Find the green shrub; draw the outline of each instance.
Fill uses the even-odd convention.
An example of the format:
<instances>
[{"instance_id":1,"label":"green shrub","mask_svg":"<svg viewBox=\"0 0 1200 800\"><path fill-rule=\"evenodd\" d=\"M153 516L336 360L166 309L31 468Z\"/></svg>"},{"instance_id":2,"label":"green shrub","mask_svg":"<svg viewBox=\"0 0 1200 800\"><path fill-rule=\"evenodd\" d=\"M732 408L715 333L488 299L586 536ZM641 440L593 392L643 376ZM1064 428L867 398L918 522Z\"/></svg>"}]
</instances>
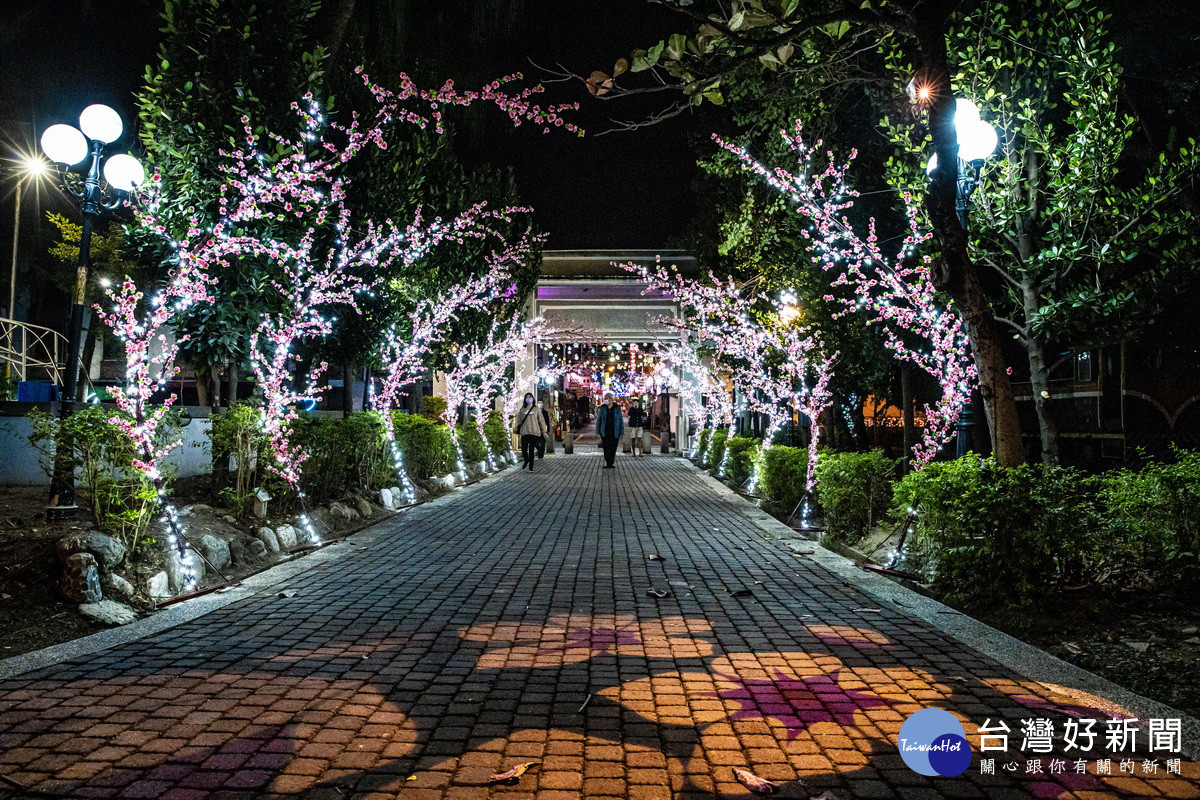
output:
<instances>
[{"instance_id":1,"label":"green shrub","mask_svg":"<svg viewBox=\"0 0 1200 800\"><path fill-rule=\"evenodd\" d=\"M725 477L736 486L740 486L747 481L753 470L756 459L758 455L761 443L760 439L738 436L726 439L725 447L727 454L726 473Z\"/></svg>"},{"instance_id":2,"label":"green shrub","mask_svg":"<svg viewBox=\"0 0 1200 800\"><path fill-rule=\"evenodd\" d=\"M711 438L710 452L706 462L706 464L713 474L717 474L723 461L728 435L728 430L723 428L715 431Z\"/></svg>"},{"instance_id":3,"label":"green shrub","mask_svg":"<svg viewBox=\"0 0 1200 800\"><path fill-rule=\"evenodd\" d=\"M1097 520L1091 482L1079 470L1030 464L1012 468L997 467L993 460L971 455L957 460L930 464L921 471L913 472L895 485L894 502L898 515L915 508L917 523L917 541L929 561L933 589L949 600L973 608L1031 605L1055 576L1076 572L1093 547Z\"/></svg>"},{"instance_id":4,"label":"green shrub","mask_svg":"<svg viewBox=\"0 0 1200 800\"><path fill-rule=\"evenodd\" d=\"M707 450L713 433L712 429L706 428L699 432L696 454L696 459L699 463L704 464Z\"/></svg>"},{"instance_id":5,"label":"green shrub","mask_svg":"<svg viewBox=\"0 0 1200 800\"><path fill-rule=\"evenodd\" d=\"M52 476L56 450L60 443L69 442L71 468L77 474L76 487L81 497L90 505L94 523L102 532L121 539L131 553L139 550L139 543L146 545L145 534L159 510L157 491L153 484L131 465L137 451L131 439L110 422L110 418L130 420L130 415L120 409L92 404L79 405L64 422L59 416L34 408L28 414L33 430L28 440L40 456L39 461L48 476ZM177 412L169 411L158 426L156 440L160 444L178 440L180 430ZM160 464L160 470L167 484L173 480L176 470L169 464Z\"/></svg>"},{"instance_id":6,"label":"green shrub","mask_svg":"<svg viewBox=\"0 0 1200 800\"><path fill-rule=\"evenodd\" d=\"M431 420L437 422L441 422L447 406L447 402L443 397L437 396L426 396L422 398L422 409L421 414Z\"/></svg>"},{"instance_id":7,"label":"green shrub","mask_svg":"<svg viewBox=\"0 0 1200 800\"><path fill-rule=\"evenodd\" d=\"M808 453L807 449L780 445L776 445L762 451L757 493L768 499L771 511L781 518L791 514L803 496L807 469Z\"/></svg>"},{"instance_id":8,"label":"green shrub","mask_svg":"<svg viewBox=\"0 0 1200 800\"><path fill-rule=\"evenodd\" d=\"M511 436L504 424L502 414L497 410L491 410L484 425L484 434L495 455L500 456L508 453L511 446Z\"/></svg>"},{"instance_id":9,"label":"green shrub","mask_svg":"<svg viewBox=\"0 0 1200 800\"><path fill-rule=\"evenodd\" d=\"M465 463L470 465L487 459L487 449L483 439L474 423L466 423L457 426L459 440Z\"/></svg>"},{"instance_id":10,"label":"green shrub","mask_svg":"<svg viewBox=\"0 0 1200 800\"><path fill-rule=\"evenodd\" d=\"M262 428L262 412L259 406L249 403L238 403L226 411L210 417L209 437L213 464L214 490L222 501L237 513L249 512L254 490L265 482L273 485L267 490L274 494L275 483L282 488L271 472L261 468L270 457L269 441Z\"/></svg>"},{"instance_id":11,"label":"green shrub","mask_svg":"<svg viewBox=\"0 0 1200 800\"><path fill-rule=\"evenodd\" d=\"M1128 554L1143 562L1182 559L1195 561L1200 550L1200 452L1175 448L1175 463L1154 461L1138 470L1120 469L1103 475L1099 497L1111 538L1126 543Z\"/></svg>"},{"instance_id":12,"label":"green shrub","mask_svg":"<svg viewBox=\"0 0 1200 800\"><path fill-rule=\"evenodd\" d=\"M841 452L821 450L816 465L816 496L823 513L827 534L833 538L853 542L865 536L887 512L892 500L892 485L895 480L898 460L886 458L881 449L862 452Z\"/></svg>"},{"instance_id":13,"label":"green shrub","mask_svg":"<svg viewBox=\"0 0 1200 800\"><path fill-rule=\"evenodd\" d=\"M393 421L398 446L403 456L406 471L412 478L426 480L433 476L446 474L454 468L455 456L448 429L425 416L393 412Z\"/></svg>"},{"instance_id":14,"label":"green shrub","mask_svg":"<svg viewBox=\"0 0 1200 800\"><path fill-rule=\"evenodd\" d=\"M301 482L303 490L312 502L319 503L392 485L395 479L391 456L386 443L382 422L376 412L354 412L345 417L302 417L293 422L293 439L308 455L302 467Z\"/></svg>"}]
</instances>

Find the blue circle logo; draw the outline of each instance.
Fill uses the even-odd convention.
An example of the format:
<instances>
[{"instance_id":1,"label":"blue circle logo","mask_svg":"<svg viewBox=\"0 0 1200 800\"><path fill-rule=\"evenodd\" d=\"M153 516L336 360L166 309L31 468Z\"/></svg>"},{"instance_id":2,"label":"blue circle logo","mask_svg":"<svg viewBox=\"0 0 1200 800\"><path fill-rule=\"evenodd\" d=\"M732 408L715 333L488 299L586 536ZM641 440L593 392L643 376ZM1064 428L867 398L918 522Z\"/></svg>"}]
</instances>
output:
<instances>
[{"instance_id":1,"label":"blue circle logo","mask_svg":"<svg viewBox=\"0 0 1200 800\"><path fill-rule=\"evenodd\" d=\"M961 723L947 711L940 709L924 709L909 716L900 729L897 743L901 756L908 767L921 775L930 776L956 777L966 771L971 762L972 752Z\"/></svg>"}]
</instances>

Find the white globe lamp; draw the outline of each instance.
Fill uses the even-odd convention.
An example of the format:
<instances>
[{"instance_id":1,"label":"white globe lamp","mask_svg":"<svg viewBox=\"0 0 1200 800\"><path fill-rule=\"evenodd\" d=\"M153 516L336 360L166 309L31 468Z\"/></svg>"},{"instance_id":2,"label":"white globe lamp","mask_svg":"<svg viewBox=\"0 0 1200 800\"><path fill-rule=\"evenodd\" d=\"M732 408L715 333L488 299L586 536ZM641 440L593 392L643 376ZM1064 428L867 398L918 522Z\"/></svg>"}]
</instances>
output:
<instances>
[{"instance_id":1,"label":"white globe lamp","mask_svg":"<svg viewBox=\"0 0 1200 800\"><path fill-rule=\"evenodd\" d=\"M103 173L106 180L114 189L129 192L136 190L145 180L145 171L138 159L126 154L117 154L110 157L104 164Z\"/></svg>"},{"instance_id":2,"label":"white globe lamp","mask_svg":"<svg viewBox=\"0 0 1200 800\"><path fill-rule=\"evenodd\" d=\"M103 104L94 104L85 108L80 115L80 128L86 136L106 144L114 141L120 137L123 129L121 118L115 110Z\"/></svg>"},{"instance_id":3,"label":"white globe lamp","mask_svg":"<svg viewBox=\"0 0 1200 800\"><path fill-rule=\"evenodd\" d=\"M81 132L72 126L64 124L55 124L46 129L41 137L40 142L42 149L52 161L70 166L80 163L87 157L89 150L87 140Z\"/></svg>"}]
</instances>

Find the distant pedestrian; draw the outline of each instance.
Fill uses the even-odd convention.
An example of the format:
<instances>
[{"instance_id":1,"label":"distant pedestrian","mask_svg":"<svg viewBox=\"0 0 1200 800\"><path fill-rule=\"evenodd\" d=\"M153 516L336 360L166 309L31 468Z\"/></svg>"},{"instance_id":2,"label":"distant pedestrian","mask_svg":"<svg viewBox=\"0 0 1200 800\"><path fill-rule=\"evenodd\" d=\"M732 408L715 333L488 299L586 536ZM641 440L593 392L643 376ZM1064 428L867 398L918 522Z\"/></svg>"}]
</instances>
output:
<instances>
[{"instance_id":1,"label":"distant pedestrian","mask_svg":"<svg viewBox=\"0 0 1200 800\"><path fill-rule=\"evenodd\" d=\"M641 408L640 398L634 397L628 415L628 419L631 449L631 456L636 457L644 455L643 438L643 433L648 414ZM643 451L639 454L639 448Z\"/></svg>"},{"instance_id":2,"label":"distant pedestrian","mask_svg":"<svg viewBox=\"0 0 1200 800\"><path fill-rule=\"evenodd\" d=\"M533 393L526 392L521 409L517 413L514 430L520 437L522 454L524 460L523 469L533 470L533 463L539 441L547 434L547 425L541 411L535 406Z\"/></svg>"},{"instance_id":3,"label":"distant pedestrian","mask_svg":"<svg viewBox=\"0 0 1200 800\"><path fill-rule=\"evenodd\" d=\"M596 420L596 430L600 437L605 461L605 469L613 469L619 440L624 431L624 420L620 407L616 405L612 394L606 394L604 404L597 411Z\"/></svg>"},{"instance_id":4,"label":"distant pedestrian","mask_svg":"<svg viewBox=\"0 0 1200 800\"><path fill-rule=\"evenodd\" d=\"M540 410L545 422L545 425L549 435L552 435L553 429L551 418L548 410L544 408L544 402L538 401L536 405ZM543 460L545 453L547 444L545 435L539 440L538 451L538 458Z\"/></svg>"}]
</instances>

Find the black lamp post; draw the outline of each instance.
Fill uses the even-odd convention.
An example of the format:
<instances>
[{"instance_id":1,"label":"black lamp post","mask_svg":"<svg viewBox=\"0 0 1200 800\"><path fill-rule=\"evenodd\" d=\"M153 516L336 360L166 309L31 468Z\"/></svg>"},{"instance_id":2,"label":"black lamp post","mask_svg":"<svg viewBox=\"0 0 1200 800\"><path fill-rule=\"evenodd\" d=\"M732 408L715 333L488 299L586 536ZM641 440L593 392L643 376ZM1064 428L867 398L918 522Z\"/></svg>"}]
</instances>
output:
<instances>
[{"instance_id":1,"label":"black lamp post","mask_svg":"<svg viewBox=\"0 0 1200 800\"><path fill-rule=\"evenodd\" d=\"M998 144L998 135L995 128L981 119L978 108L969 99L957 98L954 125L958 146L958 154L956 174L956 209L959 223L964 231L968 230L970 197L977 186L980 172L985 159L994 152ZM956 445L957 456L962 457L968 452L973 442L973 429L977 422L968 404L964 408L956 425L957 436ZM929 160L926 173L931 176L938 167L936 152Z\"/></svg>"},{"instance_id":2,"label":"black lamp post","mask_svg":"<svg viewBox=\"0 0 1200 800\"><path fill-rule=\"evenodd\" d=\"M78 128L64 124L52 125L41 136L42 149L50 159L60 165L65 189L78 198L82 217L79 260L72 295L72 304L68 321L68 350L61 402L61 416L64 422L72 413L77 402L80 355L87 283L90 264L90 245L95 220L103 210L111 210L120 205L126 193L133 191L145 180L144 169L138 160L126 153L104 158L104 147L122 136L123 124L117 112L101 103L86 107L80 115ZM52 516L75 509L74 474L69 437L61 434L57 447L49 501L48 514ZM82 177L66 168L84 164Z\"/></svg>"}]
</instances>

